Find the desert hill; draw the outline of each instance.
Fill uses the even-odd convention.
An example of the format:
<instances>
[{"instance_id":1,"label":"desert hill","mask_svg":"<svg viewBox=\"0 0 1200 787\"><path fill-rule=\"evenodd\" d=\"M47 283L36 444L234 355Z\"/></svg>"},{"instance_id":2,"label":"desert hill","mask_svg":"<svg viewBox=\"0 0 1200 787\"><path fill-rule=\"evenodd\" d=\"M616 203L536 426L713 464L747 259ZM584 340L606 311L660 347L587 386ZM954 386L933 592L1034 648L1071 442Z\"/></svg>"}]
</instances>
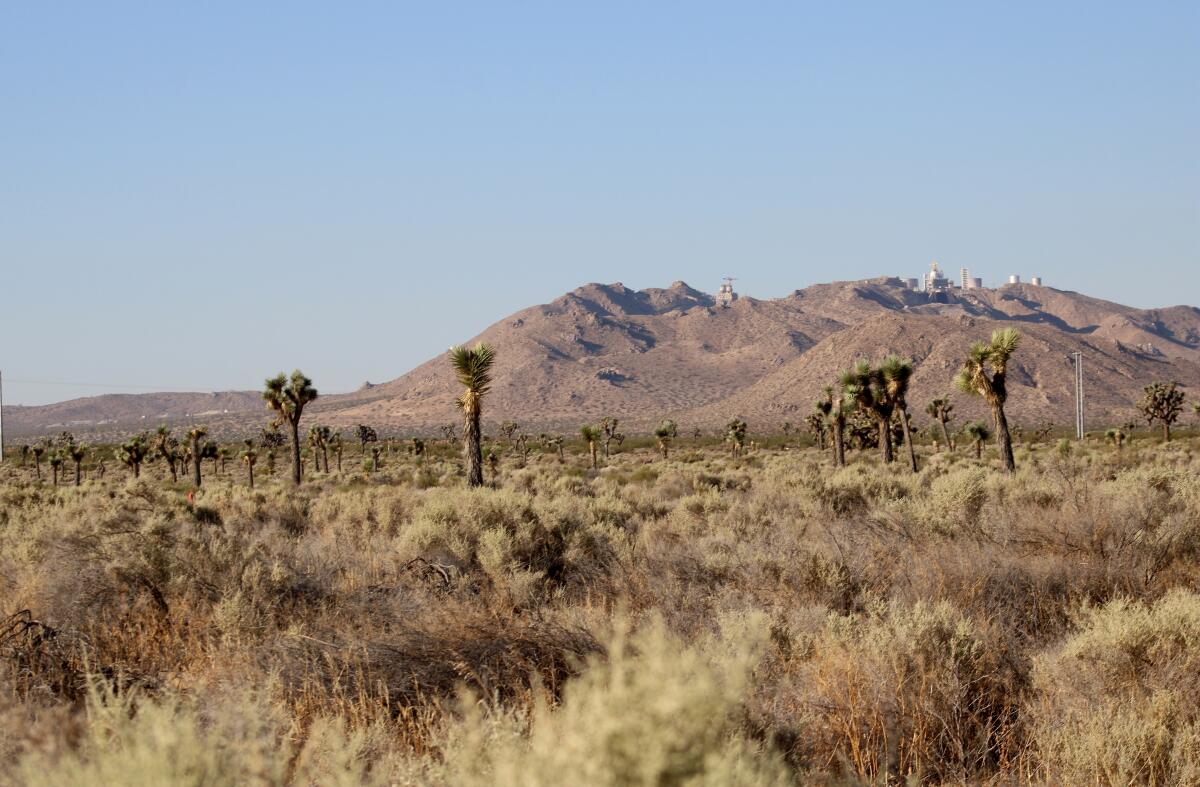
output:
<instances>
[{"instance_id":1,"label":"desert hill","mask_svg":"<svg viewBox=\"0 0 1200 787\"><path fill-rule=\"evenodd\" d=\"M858 358L877 360L890 352L912 357L917 365L909 409L919 415L928 397L949 391L950 379L967 345L999 327L1016 326L1025 335L1010 380L1011 413L1015 421L1070 423L1073 411L1071 352L1083 352L1091 416L1096 420L1130 419L1143 384L1170 378L1200 388L1200 310L1188 307L1141 310L1050 287L1025 285L929 294L907 290L897 278L818 284L772 301L743 297L722 308L711 296L679 281L664 289L632 290L620 284L587 284L549 303L519 311L468 340L493 343L500 357L486 411L487 421L516 420L531 429L572 429L608 414L622 418L632 428L645 428L665 417L711 429L738 414L764 429L804 418L822 387ZM133 432L152 422L201 419L223 431L245 430L266 420L260 397L254 391L216 394L166 394L93 397L44 407L6 408L6 426L17 435L43 434L61 428ZM311 409L313 419L343 427L363 422L397 432L430 432L454 419L455 383L440 355L395 380L320 399ZM984 414L977 404L955 394L962 417Z\"/></svg>"}]
</instances>

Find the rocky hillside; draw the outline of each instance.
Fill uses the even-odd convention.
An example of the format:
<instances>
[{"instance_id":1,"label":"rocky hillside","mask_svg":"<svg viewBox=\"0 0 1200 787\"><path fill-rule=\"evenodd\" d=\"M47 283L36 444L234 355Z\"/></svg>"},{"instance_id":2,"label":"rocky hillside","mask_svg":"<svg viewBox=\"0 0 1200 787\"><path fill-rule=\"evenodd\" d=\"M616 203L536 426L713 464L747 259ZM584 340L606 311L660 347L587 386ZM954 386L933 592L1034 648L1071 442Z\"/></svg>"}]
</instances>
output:
<instances>
[{"instance_id":1,"label":"rocky hillside","mask_svg":"<svg viewBox=\"0 0 1200 787\"><path fill-rule=\"evenodd\" d=\"M1142 386L1155 379L1174 379L1200 389L1200 310L1190 307L1140 310L1053 288L1019 285L930 296L905 290L896 278L816 285L776 300L738 299L729 308L718 307L711 296L678 282L665 289L631 290L620 284L588 284L547 304L524 309L466 340L492 342L500 356L485 416L492 422L512 418L532 429L571 429L609 413L643 429L664 416L711 429L737 414L766 429L804 418L823 385L858 358L878 359L892 352L913 358L917 365L910 408L919 414L927 398L950 390L950 380L967 345L999 327L1016 326L1025 336L1010 378L1012 418L1029 423L1069 423L1073 416L1073 372L1068 358L1075 350L1084 354L1090 413L1096 421L1130 419ZM87 429L89 421L108 430L130 431L187 413L236 432L266 419L257 393L99 397L44 407L5 409L10 431L28 436L60 428ZM340 426L365 423L401 432L428 432L454 419L455 381L439 356L393 381L318 400L312 418ZM957 394L962 415L983 414L977 404ZM173 397L178 406L166 409L161 396Z\"/></svg>"}]
</instances>

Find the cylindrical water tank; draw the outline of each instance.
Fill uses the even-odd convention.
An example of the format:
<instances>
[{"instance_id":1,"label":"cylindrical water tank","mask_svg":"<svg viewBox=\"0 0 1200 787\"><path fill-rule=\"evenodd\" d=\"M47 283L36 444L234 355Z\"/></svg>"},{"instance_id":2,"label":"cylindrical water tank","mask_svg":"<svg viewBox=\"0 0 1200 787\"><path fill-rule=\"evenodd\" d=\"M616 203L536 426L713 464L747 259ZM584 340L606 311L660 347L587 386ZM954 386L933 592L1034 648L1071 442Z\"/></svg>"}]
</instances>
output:
<instances>
[{"instance_id":1,"label":"cylindrical water tank","mask_svg":"<svg viewBox=\"0 0 1200 787\"><path fill-rule=\"evenodd\" d=\"M1041 277L1036 276L1031 278L1031 284L1035 286L1042 286L1042 281Z\"/></svg>"},{"instance_id":2,"label":"cylindrical water tank","mask_svg":"<svg viewBox=\"0 0 1200 787\"><path fill-rule=\"evenodd\" d=\"M1009 276L1008 283L1011 284L1020 284L1020 276L1015 274Z\"/></svg>"}]
</instances>

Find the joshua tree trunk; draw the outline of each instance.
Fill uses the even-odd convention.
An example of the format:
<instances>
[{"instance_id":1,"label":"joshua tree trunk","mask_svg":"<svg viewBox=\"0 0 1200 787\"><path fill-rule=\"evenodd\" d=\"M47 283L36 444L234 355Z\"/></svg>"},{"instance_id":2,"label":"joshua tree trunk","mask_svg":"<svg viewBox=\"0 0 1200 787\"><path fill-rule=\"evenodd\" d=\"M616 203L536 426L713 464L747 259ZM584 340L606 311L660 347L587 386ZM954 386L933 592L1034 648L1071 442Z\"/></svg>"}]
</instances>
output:
<instances>
[{"instance_id":1,"label":"joshua tree trunk","mask_svg":"<svg viewBox=\"0 0 1200 787\"><path fill-rule=\"evenodd\" d=\"M248 473L248 485L250 489L254 489L254 469L253 464L247 463Z\"/></svg>"},{"instance_id":2,"label":"joshua tree trunk","mask_svg":"<svg viewBox=\"0 0 1200 787\"><path fill-rule=\"evenodd\" d=\"M589 441L589 448L591 460L591 468L596 470L597 466L597 450L595 441Z\"/></svg>"},{"instance_id":3,"label":"joshua tree trunk","mask_svg":"<svg viewBox=\"0 0 1200 787\"><path fill-rule=\"evenodd\" d=\"M835 465L841 467L845 467L845 459L844 418L837 418L833 425L833 446Z\"/></svg>"},{"instance_id":4,"label":"joshua tree trunk","mask_svg":"<svg viewBox=\"0 0 1200 787\"><path fill-rule=\"evenodd\" d=\"M1170 423L1164 420L1162 422L1162 426L1163 438L1164 442L1169 442L1171 438L1170 431Z\"/></svg>"},{"instance_id":5,"label":"joshua tree trunk","mask_svg":"<svg viewBox=\"0 0 1200 787\"><path fill-rule=\"evenodd\" d=\"M888 418L877 417L880 447L882 459L885 464L891 464L894 459L890 423Z\"/></svg>"},{"instance_id":6,"label":"joshua tree trunk","mask_svg":"<svg viewBox=\"0 0 1200 787\"><path fill-rule=\"evenodd\" d=\"M975 451L976 459L980 460L982 456L982 441L977 439L976 439L974 443L975 447Z\"/></svg>"},{"instance_id":7,"label":"joshua tree trunk","mask_svg":"<svg viewBox=\"0 0 1200 787\"><path fill-rule=\"evenodd\" d=\"M467 482L469 487L478 487L484 485L480 422L478 412L467 413L464 422L464 452L467 465Z\"/></svg>"},{"instance_id":8,"label":"joshua tree trunk","mask_svg":"<svg viewBox=\"0 0 1200 787\"><path fill-rule=\"evenodd\" d=\"M939 421L941 432L942 432L947 450L953 451L954 447L949 434L946 420L942 417L939 416Z\"/></svg>"},{"instance_id":9,"label":"joshua tree trunk","mask_svg":"<svg viewBox=\"0 0 1200 787\"><path fill-rule=\"evenodd\" d=\"M53 481L52 482L54 486L58 486L58 465L51 464Z\"/></svg>"},{"instance_id":10,"label":"joshua tree trunk","mask_svg":"<svg viewBox=\"0 0 1200 787\"><path fill-rule=\"evenodd\" d=\"M1015 461L1012 449L1011 437L1007 420L1002 405L993 404L993 412L996 434L996 442L1005 470L1010 473L1015 472Z\"/></svg>"},{"instance_id":11,"label":"joshua tree trunk","mask_svg":"<svg viewBox=\"0 0 1200 787\"><path fill-rule=\"evenodd\" d=\"M911 466L912 472L916 473L918 469L917 461L913 444L908 414L906 410L901 409L901 420L903 435Z\"/></svg>"},{"instance_id":12,"label":"joshua tree trunk","mask_svg":"<svg viewBox=\"0 0 1200 787\"><path fill-rule=\"evenodd\" d=\"M41 481L40 468L40 458L35 457L35 475L37 480Z\"/></svg>"},{"instance_id":13,"label":"joshua tree trunk","mask_svg":"<svg viewBox=\"0 0 1200 787\"><path fill-rule=\"evenodd\" d=\"M198 488L202 485L201 468L201 463L200 444L198 438L193 438L192 442L193 464L193 484Z\"/></svg>"},{"instance_id":14,"label":"joshua tree trunk","mask_svg":"<svg viewBox=\"0 0 1200 787\"><path fill-rule=\"evenodd\" d=\"M342 471L342 451L339 449L335 451L335 454L337 462L338 471L339 475Z\"/></svg>"},{"instance_id":15,"label":"joshua tree trunk","mask_svg":"<svg viewBox=\"0 0 1200 787\"><path fill-rule=\"evenodd\" d=\"M301 451L300 445L299 426L299 421L292 421L290 424L291 431L292 451L292 469L293 483L298 486L301 482L302 478Z\"/></svg>"},{"instance_id":16,"label":"joshua tree trunk","mask_svg":"<svg viewBox=\"0 0 1200 787\"><path fill-rule=\"evenodd\" d=\"M81 484L81 461L77 460L75 463L75 481L74 485L78 488Z\"/></svg>"},{"instance_id":17,"label":"joshua tree trunk","mask_svg":"<svg viewBox=\"0 0 1200 787\"><path fill-rule=\"evenodd\" d=\"M175 459L168 459L168 464L173 484L178 482L178 477L176 461Z\"/></svg>"}]
</instances>

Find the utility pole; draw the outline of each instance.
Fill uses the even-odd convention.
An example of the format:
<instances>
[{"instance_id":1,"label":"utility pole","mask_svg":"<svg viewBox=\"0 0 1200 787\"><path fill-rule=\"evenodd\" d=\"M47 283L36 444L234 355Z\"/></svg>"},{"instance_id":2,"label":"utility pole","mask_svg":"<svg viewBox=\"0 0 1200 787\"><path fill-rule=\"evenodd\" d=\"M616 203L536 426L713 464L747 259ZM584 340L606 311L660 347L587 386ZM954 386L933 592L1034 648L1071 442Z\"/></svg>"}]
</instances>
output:
<instances>
[{"instance_id":1,"label":"utility pole","mask_svg":"<svg viewBox=\"0 0 1200 787\"><path fill-rule=\"evenodd\" d=\"M4 445L3 422L3 391L2 372L0 372L0 464L2 464L4 460Z\"/></svg>"},{"instance_id":2,"label":"utility pole","mask_svg":"<svg viewBox=\"0 0 1200 787\"><path fill-rule=\"evenodd\" d=\"M1076 427L1077 439L1083 439L1085 430L1085 412L1084 383L1082 361L1082 353L1076 350L1073 354L1075 369L1076 403Z\"/></svg>"}]
</instances>

